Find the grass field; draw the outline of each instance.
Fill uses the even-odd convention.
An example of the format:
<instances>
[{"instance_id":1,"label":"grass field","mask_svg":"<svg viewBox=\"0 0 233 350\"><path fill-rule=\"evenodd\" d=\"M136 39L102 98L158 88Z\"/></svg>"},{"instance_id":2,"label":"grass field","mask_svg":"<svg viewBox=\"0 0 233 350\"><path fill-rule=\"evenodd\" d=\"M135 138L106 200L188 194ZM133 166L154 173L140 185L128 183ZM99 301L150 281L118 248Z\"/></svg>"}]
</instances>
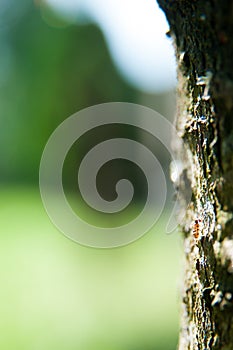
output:
<instances>
[{"instance_id":1,"label":"grass field","mask_svg":"<svg viewBox=\"0 0 233 350\"><path fill-rule=\"evenodd\" d=\"M88 248L79 245L64 237L51 223L42 205L38 189L28 188L6 188L0 190L1 205L0 212L1 233L0 238L0 308L1 312L0 325L0 348L10 350L150 350L158 349L169 350L176 349L178 330L178 311L180 282L181 246L178 233L167 235L162 232L162 221L141 239L125 247L108 250Z\"/></svg>"}]
</instances>

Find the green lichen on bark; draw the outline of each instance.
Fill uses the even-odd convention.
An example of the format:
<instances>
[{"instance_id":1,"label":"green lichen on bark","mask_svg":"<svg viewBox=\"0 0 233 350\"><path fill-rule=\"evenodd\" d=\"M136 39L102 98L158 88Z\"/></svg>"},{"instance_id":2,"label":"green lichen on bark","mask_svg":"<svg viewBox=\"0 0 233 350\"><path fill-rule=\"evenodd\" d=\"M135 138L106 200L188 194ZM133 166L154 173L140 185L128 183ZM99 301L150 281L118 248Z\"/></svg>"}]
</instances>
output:
<instances>
[{"instance_id":1,"label":"green lichen on bark","mask_svg":"<svg viewBox=\"0 0 233 350\"><path fill-rule=\"evenodd\" d=\"M179 349L204 349L228 350L233 349L233 39L233 2L212 0L203 1L169 0L158 0L159 4L166 14L170 27L170 35L174 41L178 70L178 103L176 123L179 136L184 140L185 148L180 149L177 144L180 159L183 163L183 181L179 189L183 194L182 206L186 207L186 217L182 224L185 256L184 279L182 295L182 316ZM185 202L185 188L189 182L192 189L192 199L190 204ZM193 224L195 219L200 219L198 240L193 237Z\"/></svg>"}]
</instances>

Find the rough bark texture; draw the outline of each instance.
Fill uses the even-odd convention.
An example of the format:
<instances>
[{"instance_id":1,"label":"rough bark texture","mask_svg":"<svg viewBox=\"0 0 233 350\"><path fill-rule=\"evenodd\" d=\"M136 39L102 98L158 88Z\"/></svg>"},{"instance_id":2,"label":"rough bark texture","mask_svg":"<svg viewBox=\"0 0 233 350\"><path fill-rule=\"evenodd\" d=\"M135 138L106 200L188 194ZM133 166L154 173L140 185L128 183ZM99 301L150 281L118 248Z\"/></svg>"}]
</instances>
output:
<instances>
[{"instance_id":1,"label":"rough bark texture","mask_svg":"<svg viewBox=\"0 0 233 350\"><path fill-rule=\"evenodd\" d=\"M178 150L183 163L182 184L179 189L183 194L182 206L186 207L186 217L182 224L184 237L185 265L182 301L182 316L179 349L221 349L228 350L233 349L233 1L205 0L158 0L159 4L166 14L170 27L169 35L173 38L175 47L178 66L178 101L177 124L178 132L185 142L185 149ZM185 203L185 189L190 183L192 190L192 196L191 203ZM198 239L193 238L194 219L201 220L197 229Z\"/></svg>"}]
</instances>

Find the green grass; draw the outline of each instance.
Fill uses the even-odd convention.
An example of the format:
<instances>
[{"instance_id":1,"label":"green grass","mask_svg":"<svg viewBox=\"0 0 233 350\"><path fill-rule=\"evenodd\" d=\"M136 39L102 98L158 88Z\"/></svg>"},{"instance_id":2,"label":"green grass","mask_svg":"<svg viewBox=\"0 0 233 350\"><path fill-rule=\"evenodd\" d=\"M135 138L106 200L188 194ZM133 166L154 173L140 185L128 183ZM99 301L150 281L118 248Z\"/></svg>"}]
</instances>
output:
<instances>
[{"instance_id":1,"label":"green grass","mask_svg":"<svg viewBox=\"0 0 233 350\"><path fill-rule=\"evenodd\" d=\"M178 329L179 276L181 256L179 234L167 235L162 232L162 225L165 217L144 237L125 247L108 250L88 248L78 245L61 234L51 223L42 205L38 190L30 188L7 188L0 191L1 204L0 211L1 232L0 237L0 308L1 312L0 325L0 348L10 350L147 350L158 349L171 350L176 348Z\"/></svg>"}]
</instances>

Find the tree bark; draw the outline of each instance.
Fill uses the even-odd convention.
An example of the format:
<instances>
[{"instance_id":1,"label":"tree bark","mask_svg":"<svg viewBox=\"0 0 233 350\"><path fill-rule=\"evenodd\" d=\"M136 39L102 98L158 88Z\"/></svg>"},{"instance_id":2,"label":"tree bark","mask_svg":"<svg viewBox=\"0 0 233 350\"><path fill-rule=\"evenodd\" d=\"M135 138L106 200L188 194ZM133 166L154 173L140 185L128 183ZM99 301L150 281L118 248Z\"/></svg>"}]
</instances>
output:
<instances>
[{"instance_id":1,"label":"tree bark","mask_svg":"<svg viewBox=\"0 0 233 350\"><path fill-rule=\"evenodd\" d=\"M182 182L179 191L183 194L181 204L186 210L185 218L182 223L185 257L184 280L182 294L182 308L179 350L194 349L215 349L228 350L233 349L233 0L204 0L158 0L159 5L164 11L170 25L169 35L173 38L175 48L178 70L178 107L176 121L177 131L185 144L185 148L178 149L180 159L182 163ZM191 184L192 194L191 204L185 201L185 188Z\"/></svg>"}]
</instances>

